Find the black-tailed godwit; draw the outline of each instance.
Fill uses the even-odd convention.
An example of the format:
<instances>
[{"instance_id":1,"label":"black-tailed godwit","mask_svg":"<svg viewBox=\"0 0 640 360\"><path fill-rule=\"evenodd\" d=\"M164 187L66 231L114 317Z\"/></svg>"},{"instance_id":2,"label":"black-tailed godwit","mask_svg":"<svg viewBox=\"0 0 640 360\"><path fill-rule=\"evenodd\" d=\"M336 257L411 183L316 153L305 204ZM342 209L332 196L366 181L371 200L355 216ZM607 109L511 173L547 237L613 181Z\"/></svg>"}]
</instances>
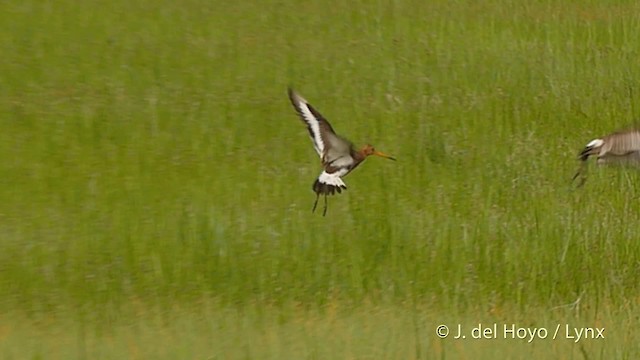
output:
<instances>
[{"instance_id":1,"label":"black-tailed godwit","mask_svg":"<svg viewBox=\"0 0 640 360\"><path fill-rule=\"evenodd\" d=\"M597 164L603 165L610 164L626 165L640 168L640 128L632 128L627 130L618 131L601 138L594 139L587 144L583 150L579 153L578 157L582 162L581 166L573 178L574 181L578 176L583 175L580 180L578 186L581 186L586 181L586 177L585 173L587 161L590 156L597 156Z\"/></svg>"},{"instance_id":2,"label":"black-tailed godwit","mask_svg":"<svg viewBox=\"0 0 640 360\"><path fill-rule=\"evenodd\" d=\"M303 121L306 125L314 147L321 159L322 165L324 170L314 182L312 188L317 196L312 211L314 212L321 194L325 197L323 216L327 213L327 195L332 195L347 188L342 178L352 171L370 155L374 155L394 160L394 157L375 150L373 146L367 144L358 151L350 141L336 134L328 121L301 96L293 90L289 88L288 93L292 104Z\"/></svg>"}]
</instances>

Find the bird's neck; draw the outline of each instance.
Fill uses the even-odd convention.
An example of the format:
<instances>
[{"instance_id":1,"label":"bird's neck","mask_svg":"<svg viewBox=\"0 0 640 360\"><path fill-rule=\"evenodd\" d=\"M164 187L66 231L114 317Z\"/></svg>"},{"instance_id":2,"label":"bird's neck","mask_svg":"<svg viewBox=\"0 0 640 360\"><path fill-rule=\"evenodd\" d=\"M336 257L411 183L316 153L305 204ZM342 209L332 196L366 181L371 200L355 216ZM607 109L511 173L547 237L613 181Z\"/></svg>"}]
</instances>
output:
<instances>
[{"instance_id":1,"label":"bird's neck","mask_svg":"<svg viewBox=\"0 0 640 360\"><path fill-rule=\"evenodd\" d=\"M360 149L362 150L355 151L352 153L352 157L358 162L360 162L367 158L368 155L364 152L364 149Z\"/></svg>"}]
</instances>

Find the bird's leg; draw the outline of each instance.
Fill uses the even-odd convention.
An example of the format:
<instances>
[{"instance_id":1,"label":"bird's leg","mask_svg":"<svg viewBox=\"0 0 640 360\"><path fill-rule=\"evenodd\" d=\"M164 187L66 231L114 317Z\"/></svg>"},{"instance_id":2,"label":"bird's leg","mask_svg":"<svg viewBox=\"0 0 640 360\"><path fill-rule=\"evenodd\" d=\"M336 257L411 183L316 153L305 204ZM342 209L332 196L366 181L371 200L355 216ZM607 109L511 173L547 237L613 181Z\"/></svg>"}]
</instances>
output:
<instances>
[{"instance_id":1,"label":"bird's leg","mask_svg":"<svg viewBox=\"0 0 640 360\"><path fill-rule=\"evenodd\" d=\"M583 162L572 179L572 183L579 177L578 183L576 187L578 188L582 186L586 181L587 163Z\"/></svg>"},{"instance_id":2,"label":"bird's leg","mask_svg":"<svg viewBox=\"0 0 640 360\"><path fill-rule=\"evenodd\" d=\"M324 205L323 216L326 216L327 208L327 195L325 192L324 197Z\"/></svg>"},{"instance_id":3,"label":"bird's leg","mask_svg":"<svg viewBox=\"0 0 640 360\"><path fill-rule=\"evenodd\" d=\"M319 195L321 194L317 193L316 193L317 195L316 199L314 203L313 210L312 208L312 213L314 213L319 199Z\"/></svg>"},{"instance_id":4,"label":"bird's leg","mask_svg":"<svg viewBox=\"0 0 640 360\"><path fill-rule=\"evenodd\" d=\"M572 178L572 180L570 181L574 182L579 175L581 174L581 169L583 168L578 168L578 169L575 174Z\"/></svg>"}]
</instances>

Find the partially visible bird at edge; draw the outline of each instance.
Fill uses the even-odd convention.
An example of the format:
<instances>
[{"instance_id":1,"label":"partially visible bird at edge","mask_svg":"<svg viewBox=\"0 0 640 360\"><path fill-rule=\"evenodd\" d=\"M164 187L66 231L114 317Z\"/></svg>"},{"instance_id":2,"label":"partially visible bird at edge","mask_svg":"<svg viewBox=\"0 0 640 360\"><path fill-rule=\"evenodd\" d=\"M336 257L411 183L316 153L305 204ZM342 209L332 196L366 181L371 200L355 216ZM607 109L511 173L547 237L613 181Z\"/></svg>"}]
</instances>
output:
<instances>
[{"instance_id":1,"label":"partially visible bird at edge","mask_svg":"<svg viewBox=\"0 0 640 360\"><path fill-rule=\"evenodd\" d=\"M324 204L323 217L327 211L327 196L335 194L347 189L346 185L342 179L352 171L369 156L373 155L393 160L394 157L375 150L373 146L367 144L357 151L350 141L336 134L330 124L318 111L293 89L289 88L288 93L291 103L302 120L305 123L314 147L321 160L323 171L315 181L312 188L317 195L311 212L315 212L320 195L324 195Z\"/></svg>"},{"instance_id":2,"label":"partially visible bird at edge","mask_svg":"<svg viewBox=\"0 0 640 360\"><path fill-rule=\"evenodd\" d=\"M578 187L582 186L586 180L587 161L590 156L597 156L597 164L602 165L608 165L612 164L640 168L640 128L636 127L630 129L618 131L601 138L595 139L589 142L579 154L577 158L581 161L581 165L571 181L575 181L579 177Z\"/></svg>"}]
</instances>

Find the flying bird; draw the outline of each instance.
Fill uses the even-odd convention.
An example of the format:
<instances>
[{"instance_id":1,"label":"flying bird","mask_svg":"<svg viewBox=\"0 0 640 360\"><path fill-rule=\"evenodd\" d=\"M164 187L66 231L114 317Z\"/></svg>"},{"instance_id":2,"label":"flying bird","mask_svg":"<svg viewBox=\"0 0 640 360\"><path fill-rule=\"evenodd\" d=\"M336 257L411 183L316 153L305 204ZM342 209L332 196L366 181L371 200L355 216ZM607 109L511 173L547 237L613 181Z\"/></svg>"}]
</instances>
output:
<instances>
[{"instance_id":1,"label":"flying bird","mask_svg":"<svg viewBox=\"0 0 640 360\"><path fill-rule=\"evenodd\" d=\"M603 165L614 164L640 168L640 128L632 128L625 130L617 131L602 138L598 138L590 141L578 155L578 159L582 161L581 165L572 180L575 180L578 176L582 175L578 186L583 185L586 180L586 169L587 161L590 156L597 156L596 164Z\"/></svg>"},{"instance_id":2,"label":"flying bird","mask_svg":"<svg viewBox=\"0 0 640 360\"><path fill-rule=\"evenodd\" d=\"M393 160L394 157L375 150L373 146L367 144L357 151L350 141L336 134L330 124L318 111L293 89L289 88L288 95L293 106L301 119L305 123L314 147L321 160L323 171L315 181L312 188L316 195L316 199L312 211L315 212L320 195L324 195L324 204L323 217L327 211L327 196L340 193L347 188L342 178L352 171L369 156L373 155Z\"/></svg>"}]
</instances>

